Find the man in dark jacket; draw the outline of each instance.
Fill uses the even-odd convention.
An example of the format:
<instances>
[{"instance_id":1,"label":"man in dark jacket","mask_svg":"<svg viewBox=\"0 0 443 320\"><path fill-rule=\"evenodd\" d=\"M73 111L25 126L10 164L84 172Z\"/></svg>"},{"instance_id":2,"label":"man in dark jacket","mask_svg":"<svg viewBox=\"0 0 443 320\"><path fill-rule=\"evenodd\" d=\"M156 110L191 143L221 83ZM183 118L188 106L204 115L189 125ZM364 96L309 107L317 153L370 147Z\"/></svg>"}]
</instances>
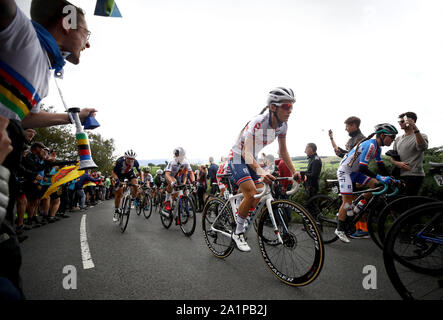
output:
<instances>
[{"instance_id":1,"label":"man in dark jacket","mask_svg":"<svg viewBox=\"0 0 443 320\"><path fill-rule=\"evenodd\" d=\"M217 180L216 176L218 171L218 167L214 162L213 156L209 158L210 164L210 165L208 169L208 174L210 181L210 187L211 187L210 191L211 195L214 195L216 193L217 189Z\"/></svg>"},{"instance_id":2,"label":"man in dark jacket","mask_svg":"<svg viewBox=\"0 0 443 320\"><path fill-rule=\"evenodd\" d=\"M317 146L313 143L308 143L305 149L305 152L308 157L308 166L306 171L301 172L303 180L305 181L305 185L307 193L307 197L308 199L314 196L318 193L319 187L319 179L321 171L322 166L322 162L320 158L317 154Z\"/></svg>"}]
</instances>

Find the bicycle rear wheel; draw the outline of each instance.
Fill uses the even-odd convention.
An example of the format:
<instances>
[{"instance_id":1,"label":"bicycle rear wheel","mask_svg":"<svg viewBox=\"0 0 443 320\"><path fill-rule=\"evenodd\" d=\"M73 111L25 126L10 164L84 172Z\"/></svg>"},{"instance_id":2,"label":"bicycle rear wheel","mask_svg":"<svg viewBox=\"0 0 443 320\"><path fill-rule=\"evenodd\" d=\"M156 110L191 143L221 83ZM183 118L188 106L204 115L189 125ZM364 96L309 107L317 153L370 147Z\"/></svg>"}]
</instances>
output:
<instances>
[{"instance_id":1,"label":"bicycle rear wheel","mask_svg":"<svg viewBox=\"0 0 443 320\"><path fill-rule=\"evenodd\" d=\"M181 229L183 233L187 236L191 236L194 232L196 224L196 214L194 205L192 200L188 196L183 196L179 201L179 206L178 215Z\"/></svg>"},{"instance_id":2,"label":"bicycle rear wheel","mask_svg":"<svg viewBox=\"0 0 443 320\"><path fill-rule=\"evenodd\" d=\"M316 195L309 200L306 204L306 207L309 212L315 218L318 228L322 234L323 244L331 243L337 240L339 238L335 235L335 231L337 227L337 214L341 205L341 199L333 198L326 195Z\"/></svg>"},{"instance_id":3,"label":"bicycle rear wheel","mask_svg":"<svg viewBox=\"0 0 443 320\"><path fill-rule=\"evenodd\" d=\"M202 230L205 241L210 251L218 258L225 258L233 252L234 248L234 244L231 237L233 231L236 225L232 211L228 203L226 206L226 201L221 198L212 197L206 204L202 213Z\"/></svg>"},{"instance_id":4,"label":"bicycle rear wheel","mask_svg":"<svg viewBox=\"0 0 443 320\"><path fill-rule=\"evenodd\" d=\"M279 233L284 243L280 243L275 232L267 207L263 210L258 223L258 228L257 237L260 250L265 263L273 274L281 281L292 286L303 286L307 285L316 279L320 273L324 262L324 248L321 234L317 226L315 219L300 205L291 201L283 200L277 200L272 202L272 208ZM282 216L289 210L290 214L289 218Z\"/></svg>"},{"instance_id":5,"label":"bicycle rear wheel","mask_svg":"<svg viewBox=\"0 0 443 320\"><path fill-rule=\"evenodd\" d=\"M383 251L385 267L388 275L394 287L403 299L443 299L443 202L423 204L407 211L396 220L387 234Z\"/></svg>"},{"instance_id":6,"label":"bicycle rear wheel","mask_svg":"<svg viewBox=\"0 0 443 320\"><path fill-rule=\"evenodd\" d=\"M145 195L142 202L141 201L140 207L143 214L146 219L149 219L152 213L152 207L153 207L152 203L152 199L151 195L147 194L145 194Z\"/></svg>"},{"instance_id":7,"label":"bicycle rear wheel","mask_svg":"<svg viewBox=\"0 0 443 320\"><path fill-rule=\"evenodd\" d=\"M127 227L129 219L131 206L131 198L129 197L125 197L123 200L123 205L121 209L120 218L120 229L122 233L124 233Z\"/></svg>"}]
</instances>

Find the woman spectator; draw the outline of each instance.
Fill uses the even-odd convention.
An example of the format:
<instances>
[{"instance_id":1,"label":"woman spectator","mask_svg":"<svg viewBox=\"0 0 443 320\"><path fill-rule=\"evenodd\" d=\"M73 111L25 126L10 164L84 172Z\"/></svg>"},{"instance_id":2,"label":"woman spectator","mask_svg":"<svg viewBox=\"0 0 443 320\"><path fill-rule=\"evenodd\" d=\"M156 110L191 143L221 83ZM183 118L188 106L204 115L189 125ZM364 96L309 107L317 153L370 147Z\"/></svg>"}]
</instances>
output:
<instances>
[{"instance_id":1,"label":"woman spectator","mask_svg":"<svg viewBox=\"0 0 443 320\"><path fill-rule=\"evenodd\" d=\"M208 176L207 170L205 166L199 166L196 178L197 184L197 189L198 205L197 212L201 212L203 209L206 197L207 183L207 174Z\"/></svg>"}]
</instances>

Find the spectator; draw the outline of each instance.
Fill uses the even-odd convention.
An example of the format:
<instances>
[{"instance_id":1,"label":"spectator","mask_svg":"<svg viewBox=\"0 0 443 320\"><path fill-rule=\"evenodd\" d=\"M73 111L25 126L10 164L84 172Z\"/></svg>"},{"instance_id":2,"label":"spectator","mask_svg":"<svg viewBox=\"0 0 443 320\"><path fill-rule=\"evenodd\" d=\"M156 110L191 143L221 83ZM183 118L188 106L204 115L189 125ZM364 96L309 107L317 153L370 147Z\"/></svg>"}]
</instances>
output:
<instances>
[{"instance_id":1,"label":"spectator","mask_svg":"<svg viewBox=\"0 0 443 320\"><path fill-rule=\"evenodd\" d=\"M343 149L337 146L333 138L332 130L329 130L329 136L333 147L335 152L338 157L343 158L345 154L351 150L357 143L366 138L359 129L361 121L358 117L352 116L345 120L345 125L346 125L345 129L349 134L350 138L345 146L346 150Z\"/></svg>"},{"instance_id":2,"label":"spectator","mask_svg":"<svg viewBox=\"0 0 443 320\"><path fill-rule=\"evenodd\" d=\"M77 198L76 193L75 186L79 179L78 178L73 180L72 181L67 183L68 185L68 189L69 207L69 212L72 212L74 207L76 206L76 201L78 197Z\"/></svg>"},{"instance_id":3,"label":"spectator","mask_svg":"<svg viewBox=\"0 0 443 320\"><path fill-rule=\"evenodd\" d=\"M309 199L317 194L319 189L319 179L322 167L322 162L320 158L317 154L317 146L313 143L308 143L305 149L305 152L308 158L308 164L307 171L301 172L305 185L307 192L307 198Z\"/></svg>"},{"instance_id":4,"label":"spectator","mask_svg":"<svg viewBox=\"0 0 443 320\"><path fill-rule=\"evenodd\" d=\"M69 183L65 183L59 188L61 188L60 197L60 206L58 211L57 216L64 218L68 218L70 217L67 213L66 215L66 211L69 207L69 201L70 203L69 196L69 191L68 189Z\"/></svg>"},{"instance_id":5,"label":"spectator","mask_svg":"<svg viewBox=\"0 0 443 320\"><path fill-rule=\"evenodd\" d=\"M205 166L199 166L197 172L196 170L197 191L197 197L198 201L197 206L197 212L202 212L203 210L204 204L206 199L205 198L207 187L207 174L208 176L207 170Z\"/></svg>"},{"instance_id":6,"label":"spectator","mask_svg":"<svg viewBox=\"0 0 443 320\"><path fill-rule=\"evenodd\" d=\"M420 132L416 125L417 119L417 115L413 112L407 112L399 115L399 123L401 128L405 133L401 136L397 137L393 145L393 148L397 153L401 161L397 161L391 158L393 165L400 169L400 178L405 182L406 186L404 192L407 195L418 195L419 191L424 179L425 174L423 168L424 151L428 148L428 138L426 134Z\"/></svg>"},{"instance_id":7,"label":"spectator","mask_svg":"<svg viewBox=\"0 0 443 320\"><path fill-rule=\"evenodd\" d=\"M90 46L88 40L90 32L88 31L84 13L79 7L76 11L77 30L71 29L71 25L64 23L64 17L73 11L63 9L67 5L71 5L68 1L62 0L47 1L43 0L32 0L31 5L31 18L37 23L33 24L17 6L14 0L1 0L0 5L0 68L2 72L2 84L5 89L1 94L0 115L7 117L10 121L7 129L13 150L7 157L3 165L9 169L11 175L9 182L10 197L7 209L6 218L12 225L14 215L13 210L17 196L15 181L20 167L24 149L25 136L23 128L45 127L70 123L70 119L67 113L49 113L40 111L40 101L47 96L50 76L47 69L55 69L57 76L61 75L65 61L59 48L70 54L65 58L73 64L78 64L80 59L80 52ZM15 232L10 234L12 245L0 248L0 261L8 266L11 271L9 280L21 292L21 283L19 273L21 262L21 254ZM85 108L80 111L79 116L82 122L89 114L97 112L91 108Z\"/></svg>"},{"instance_id":8,"label":"spectator","mask_svg":"<svg viewBox=\"0 0 443 320\"><path fill-rule=\"evenodd\" d=\"M44 162L46 155L45 147L41 142L36 142L32 144L30 151L23 160L23 165L27 172L32 172L33 174L30 178L26 178L24 184L24 190L27 200L27 206L28 218L26 222L27 228L39 227L41 225L36 216L40 197L43 195L41 181L43 181L44 175Z\"/></svg>"},{"instance_id":9,"label":"spectator","mask_svg":"<svg viewBox=\"0 0 443 320\"><path fill-rule=\"evenodd\" d=\"M222 175L230 173L227 160L227 157L222 156L221 159L221 163L217 172L217 174ZM228 190L228 184L227 186L228 180L229 179L225 178L217 177L218 188L219 188L220 193L220 197L223 197L224 195L225 190Z\"/></svg>"},{"instance_id":10,"label":"spectator","mask_svg":"<svg viewBox=\"0 0 443 320\"><path fill-rule=\"evenodd\" d=\"M0 116L0 226L1 226L6 215L6 211L7 205L9 201L9 190L8 186L9 176L9 170L2 165L6 157L12 150L11 141L8 136L6 129L8 125L9 121L7 118Z\"/></svg>"},{"instance_id":11,"label":"spectator","mask_svg":"<svg viewBox=\"0 0 443 320\"><path fill-rule=\"evenodd\" d=\"M16 178L16 191L17 189L16 198L17 212L16 229L16 233L18 237L19 243L27 239L27 235L22 235L25 229L24 224L24 218L27 205L27 200L24 189L25 178L23 175L23 169L21 176ZM27 145L30 144L36 133L34 129L27 129L23 132L25 132L25 142ZM28 152L31 150L24 150L24 156Z\"/></svg>"},{"instance_id":12,"label":"spectator","mask_svg":"<svg viewBox=\"0 0 443 320\"><path fill-rule=\"evenodd\" d=\"M111 181L109 176L107 176L105 180L105 190L106 188L105 195L106 193L105 199L108 200L110 199L110 194L111 190L110 189L111 185Z\"/></svg>"},{"instance_id":13,"label":"spectator","mask_svg":"<svg viewBox=\"0 0 443 320\"><path fill-rule=\"evenodd\" d=\"M80 211L85 211L86 209L85 205L86 199L86 197L85 192L83 186L85 184L89 181L94 182L99 182L99 180L95 179L90 176L90 170L87 170L79 179L75 185L75 188L76 194L79 198L80 204Z\"/></svg>"},{"instance_id":14,"label":"spectator","mask_svg":"<svg viewBox=\"0 0 443 320\"><path fill-rule=\"evenodd\" d=\"M210 182L210 194L213 195L217 192L217 177L216 177L219 167L214 163L214 159L215 158L211 157L209 159L210 164L208 170L208 174Z\"/></svg>"},{"instance_id":15,"label":"spectator","mask_svg":"<svg viewBox=\"0 0 443 320\"><path fill-rule=\"evenodd\" d=\"M10 252L5 248L9 247L14 240L8 236L13 232L13 231L10 225L4 221L9 200L9 189L8 185L9 181L9 170L2 165L6 157L12 150L11 141L8 136L6 129L8 125L9 121L7 118L0 116L0 252ZM3 258L10 258L7 256L2 256L0 263L0 301L5 300L18 300L22 299L22 293L17 288L18 286L11 281L17 282L20 279L16 279L16 271L9 269L7 261Z\"/></svg>"}]
</instances>

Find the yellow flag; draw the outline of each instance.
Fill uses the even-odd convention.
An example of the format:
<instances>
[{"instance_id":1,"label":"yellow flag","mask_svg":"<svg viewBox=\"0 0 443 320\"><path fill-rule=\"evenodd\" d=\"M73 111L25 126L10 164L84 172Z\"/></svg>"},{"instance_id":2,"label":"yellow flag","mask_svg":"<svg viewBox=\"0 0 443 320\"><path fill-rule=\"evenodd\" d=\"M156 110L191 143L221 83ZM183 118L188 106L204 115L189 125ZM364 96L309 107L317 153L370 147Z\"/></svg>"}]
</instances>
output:
<instances>
[{"instance_id":1,"label":"yellow flag","mask_svg":"<svg viewBox=\"0 0 443 320\"><path fill-rule=\"evenodd\" d=\"M66 166L60 169L51 179L51 183L52 183L45 193L42 197L41 199L44 199L49 197L52 193L56 191L58 187L79 177L84 174L85 170L78 170L79 164L72 166Z\"/></svg>"},{"instance_id":2,"label":"yellow flag","mask_svg":"<svg viewBox=\"0 0 443 320\"><path fill-rule=\"evenodd\" d=\"M89 186L96 186L96 183L92 182L90 182L88 183L83 185L83 188L85 188Z\"/></svg>"}]
</instances>

